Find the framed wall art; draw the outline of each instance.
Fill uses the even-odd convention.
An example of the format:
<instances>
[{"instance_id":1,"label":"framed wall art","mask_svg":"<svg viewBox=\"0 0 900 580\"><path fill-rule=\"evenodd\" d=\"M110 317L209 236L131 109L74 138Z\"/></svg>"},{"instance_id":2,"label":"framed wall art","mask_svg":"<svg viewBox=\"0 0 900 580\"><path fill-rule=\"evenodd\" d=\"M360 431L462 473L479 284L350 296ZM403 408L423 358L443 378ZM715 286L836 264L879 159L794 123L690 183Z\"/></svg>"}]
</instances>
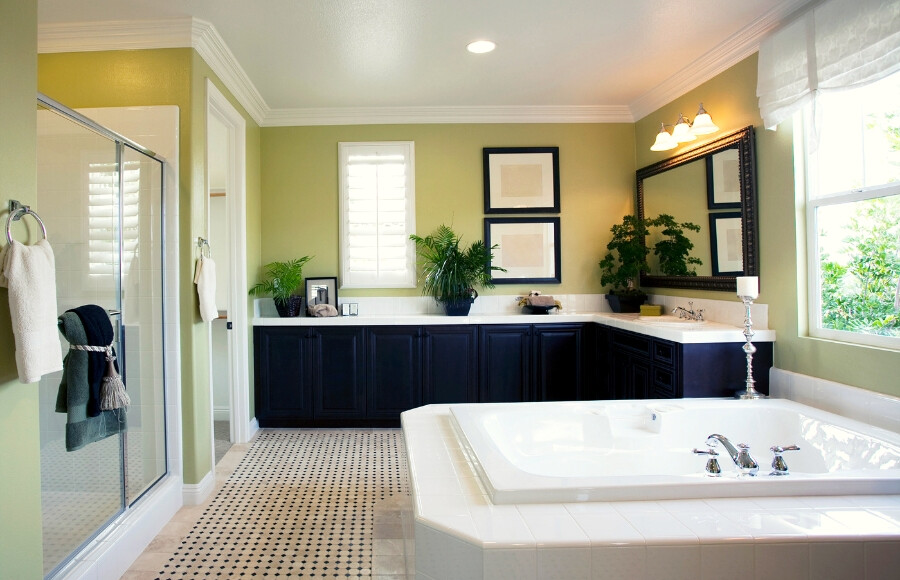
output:
<instances>
[{"instance_id":1,"label":"framed wall art","mask_svg":"<svg viewBox=\"0 0 900 580\"><path fill-rule=\"evenodd\" d=\"M484 197L484 210L485 214L546 213L560 213L559 147L508 147L506 148L483 148Z\"/></svg>"},{"instance_id":2,"label":"framed wall art","mask_svg":"<svg viewBox=\"0 0 900 580\"><path fill-rule=\"evenodd\" d=\"M709 213L710 231L711 261L713 276L740 276L744 274L743 263L743 252L742 221L740 212Z\"/></svg>"},{"instance_id":3,"label":"framed wall art","mask_svg":"<svg viewBox=\"0 0 900 580\"><path fill-rule=\"evenodd\" d=\"M338 309L337 277L309 277L305 279L306 298L307 308L319 304L329 304Z\"/></svg>"},{"instance_id":4,"label":"framed wall art","mask_svg":"<svg viewBox=\"0 0 900 580\"><path fill-rule=\"evenodd\" d=\"M706 156L707 183L708 209L741 209L741 185L739 149L731 148Z\"/></svg>"},{"instance_id":5,"label":"framed wall art","mask_svg":"<svg viewBox=\"0 0 900 580\"><path fill-rule=\"evenodd\" d=\"M492 265L505 268L506 272L492 271L492 283L498 284L541 283L561 283L560 219L556 217L538 218L484 218L484 242L488 246L499 245L493 252Z\"/></svg>"}]
</instances>

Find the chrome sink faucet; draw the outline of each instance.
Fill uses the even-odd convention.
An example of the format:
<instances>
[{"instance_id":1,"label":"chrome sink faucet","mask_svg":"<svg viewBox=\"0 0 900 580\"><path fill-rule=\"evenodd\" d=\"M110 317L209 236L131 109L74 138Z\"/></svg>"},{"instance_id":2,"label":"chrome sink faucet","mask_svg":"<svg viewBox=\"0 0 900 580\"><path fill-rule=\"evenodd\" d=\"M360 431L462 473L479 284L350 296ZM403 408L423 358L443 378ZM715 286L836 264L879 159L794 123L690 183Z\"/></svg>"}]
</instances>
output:
<instances>
[{"instance_id":1,"label":"chrome sink faucet","mask_svg":"<svg viewBox=\"0 0 900 580\"><path fill-rule=\"evenodd\" d=\"M718 434L711 434L708 438L706 443L711 448L721 443L725 448L742 475L756 476L759 466L750 454L749 446L745 444L738 444L736 448L725 436Z\"/></svg>"},{"instance_id":2,"label":"chrome sink faucet","mask_svg":"<svg viewBox=\"0 0 900 580\"><path fill-rule=\"evenodd\" d=\"M692 301L690 300L688 310L681 306L679 306L672 310L672 314L677 316L681 319L688 318L686 319L697 321L703 321L703 309L694 310Z\"/></svg>"}]
</instances>

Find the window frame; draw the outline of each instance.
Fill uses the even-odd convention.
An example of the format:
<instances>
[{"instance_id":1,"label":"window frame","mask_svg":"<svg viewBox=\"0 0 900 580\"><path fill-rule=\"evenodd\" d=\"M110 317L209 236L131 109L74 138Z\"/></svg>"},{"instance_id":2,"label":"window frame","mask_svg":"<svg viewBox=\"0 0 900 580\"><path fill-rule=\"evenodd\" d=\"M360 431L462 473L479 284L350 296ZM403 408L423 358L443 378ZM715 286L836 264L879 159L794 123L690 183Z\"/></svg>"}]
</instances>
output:
<instances>
[{"instance_id":1,"label":"window frame","mask_svg":"<svg viewBox=\"0 0 900 580\"><path fill-rule=\"evenodd\" d=\"M820 196L816 196L814 192L811 157L816 153L809 153L806 136L810 113L808 108L795 116L794 136L801 136L802 148L802 159L795 159L795 165L803 178L803 182L798 181L798 187L803 187L805 208L807 295L808 313L807 311L808 333L810 337L893 350L900 350L900 337L885 336L844 330L829 329L822 326L821 256L818 242L819 232L817 213L818 208L900 195L900 182L892 182L847 190Z\"/></svg>"},{"instance_id":2,"label":"window frame","mask_svg":"<svg viewBox=\"0 0 900 580\"><path fill-rule=\"evenodd\" d=\"M415 233L415 141L376 141L374 142L339 142L338 147L340 234L340 289L379 288L387 289L396 288L415 288L417 283L416 258L415 247L409 236ZM405 280L391 282L378 279L374 281L355 282L349 268L349 195L347 175L349 156L354 150L369 149L374 147L392 149L404 155L406 167L405 204L405 224L407 276Z\"/></svg>"}]
</instances>

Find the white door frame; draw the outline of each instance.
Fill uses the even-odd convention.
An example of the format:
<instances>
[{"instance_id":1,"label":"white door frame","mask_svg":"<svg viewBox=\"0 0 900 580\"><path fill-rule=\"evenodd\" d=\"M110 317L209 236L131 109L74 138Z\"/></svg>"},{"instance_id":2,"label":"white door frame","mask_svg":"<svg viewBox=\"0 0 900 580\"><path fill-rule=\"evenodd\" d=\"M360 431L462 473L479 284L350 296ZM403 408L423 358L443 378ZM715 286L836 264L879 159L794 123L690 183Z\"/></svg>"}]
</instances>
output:
<instances>
[{"instance_id":1,"label":"white door frame","mask_svg":"<svg viewBox=\"0 0 900 580\"><path fill-rule=\"evenodd\" d=\"M211 81L207 78L207 118L214 117L226 127L227 136L226 198L230 247L228 251L230 266L228 320L233 326L228 332L230 391L230 414L231 438L233 443L247 443L251 436L249 402L250 385L249 374L249 345L246 252L246 123L243 117ZM212 380L210 380L210 413L212 413ZM208 182L205 204L209 216ZM211 348L208 363L212 366ZM213 454L215 444L212 440Z\"/></svg>"}]
</instances>

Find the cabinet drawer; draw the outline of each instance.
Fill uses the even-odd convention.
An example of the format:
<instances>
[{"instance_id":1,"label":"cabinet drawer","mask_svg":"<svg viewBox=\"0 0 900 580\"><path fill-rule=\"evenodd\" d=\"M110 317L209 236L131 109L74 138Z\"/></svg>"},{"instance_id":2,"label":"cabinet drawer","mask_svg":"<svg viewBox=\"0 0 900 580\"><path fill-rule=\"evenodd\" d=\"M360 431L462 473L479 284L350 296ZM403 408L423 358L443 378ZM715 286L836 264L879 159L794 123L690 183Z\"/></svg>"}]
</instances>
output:
<instances>
[{"instance_id":1,"label":"cabinet drawer","mask_svg":"<svg viewBox=\"0 0 900 580\"><path fill-rule=\"evenodd\" d=\"M615 346L639 355L649 358L651 357L651 347L654 341L651 337L625 332L618 331L614 333L612 339Z\"/></svg>"},{"instance_id":2,"label":"cabinet drawer","mask_svg":"<svg viewBox=\"0 0 900 580\"><path fill-rule=\"evenodd\" d=\"M676 358L676 345L667 341L653 340L653 357L654 361L663 363L673 365Z\"/></svg>"},{"instance_id":3,"label":"cabinet drawer","mask_svg":"<svg viewBox=\"0 0 900 580\"><path fill-rule=\"evenodd\" d=\"M670 398L677 397L677 380L673 370L654 366L653 371L653 383L655 396L659 398Z\"/></svg>"}]
</instances>

